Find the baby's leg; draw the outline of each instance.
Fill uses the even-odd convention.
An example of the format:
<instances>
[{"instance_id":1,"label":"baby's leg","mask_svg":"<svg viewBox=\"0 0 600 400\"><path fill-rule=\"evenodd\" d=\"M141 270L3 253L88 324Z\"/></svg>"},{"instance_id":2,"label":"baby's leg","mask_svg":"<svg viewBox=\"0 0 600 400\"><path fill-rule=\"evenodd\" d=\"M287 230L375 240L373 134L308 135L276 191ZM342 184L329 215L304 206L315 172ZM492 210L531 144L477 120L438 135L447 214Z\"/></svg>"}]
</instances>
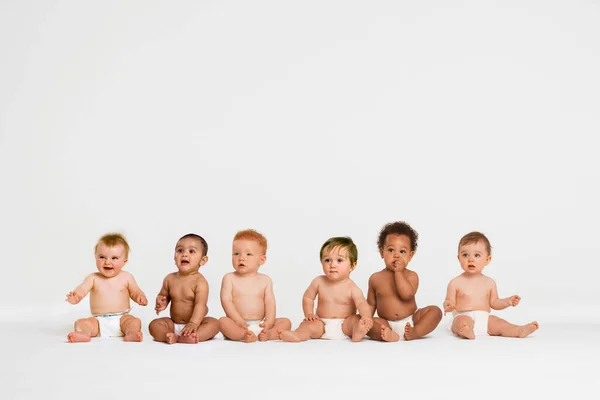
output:
<instances>
[{"instance_id":1,"label":"baby's leg","mask_svg":"<svg viewBox=\"0 0 600 400\"><path fill-rule=\"evenodd\" d=\"M256 341L257 339L256 335L252 332L246 329L241 327L234 322L231 318L227 317L223 317L219 319L219 324L220 330L226 338L231 340L238 341L245 341L248 343Z\"/></svg>"},{"instance_id":2,"label":"baby's leg","mask_svg":"<svg viewBox=\"0 0 600 400\"><path fill-rule=\"evenodd\" d=\"M177 343L177 337L174 333L174 322L170 319L172 318L164 317L162 318L154 319L149 325L149 329L150 333L155 340L161 342L165 342L169 344Z\"/></svg>"},{"instance_id":3,"label":"baby's leg","mask_svg":"<svg viewBox=\"0 0 600 400\"><path fill-rule=\"evenodd\" d=\"M372 328L372 324L365 323L365 320L360 317L360 315L351 315L345 319L342 325L342 330L344 334L351 337L353 342L357 342L363 339L366 335L368 331Z\"/></svg>"},{"instance_id":4,"label":"baby's leg","mask_svg":"<svg viewBox=\"0 0 600 400\"><path fill-rule=\"evenodd\" d=\"M196 334L198 341L205 341L211 339L219 333L219 321L214 318L210 317L204 317L196 331Z\"/></svg>"},{"instance_id":5,"label":"baby's leg","mask_svg":"<svg viewBox=\"0 0 600 400\"><path fill-rule=\"evenodd\" d=\"M296 342L305 341L309 339L317 339L322 337L325 331L324 323L319 320L317 321L303 321L300 325L295 331L291 331L287 330L279 331L279 336L281 340L288 342Z\"/></svg>"},{"instance_id":6,"label":"baby's leg","mask_svg":"<svg viewBox=\"0 0 600 400\"><path fill-rule=\"evenodd\" d=\"M121 330L124 335L124 341L131 342L141 342L143 337L141 330L141 320L131 315L123 315L120 320L120 324Z\"/></svg>"},{"instance_id":7,"label":"baby's leg","mask_svg":"<svg viewBox=\"0 0 600 400\"><path fill-rule=\"evenodd\" d=\"M259 341L275 340L279 338L279 331L291 331L291 321L286 318L276 318L275 322L272 328L265 333L260 333L258 337Z\"/></svg>"},{"instance_id":8,"label":"baby's leg","mask_svg":"<svg viewBox=\"0 0 600 400\"><path fill-rule=\"evenodd\" d=\"M512 324L498 317L490 315L488 321L488 334L492 336L496 336L522 338L526 337L532 333L539 328L537 321L532 322L526 325L520 326Z\"/></svg>"},{"instance_id":9,"label":"baby's leg","mask_svg":"<svg viewBox=\"0 0 600 400\"><path fill-rule=\"evenodd\" d=\"M400 336L395 332L391 328L387 320L381 318L373 318L373 325L367 334L371 339L380 341L395 342L399 340Z\"/></svg>"},{"instance_id":10,"label":"baby's leg","mask_svg":"<svg viewBox=\"0 0 600 400\"><path fill-rule=\"evenodd\" d=\"M414 327L407 323L405 327L405 331L404 336L405 340L417 339L430 333L437 327L441 320L443 315L441 309L436 306L427 306L416 311L413 317L413 321Z\"/></svg>"},{"instance_id":11,"label":"baby's leg","mask_svg":"<svg viewBox=\"0 0 600 400\"><path fill-rule=\"evenodd\" d=\"M455 317L453 321L451 329L454 334L461 337L469 339L475 339L475 335L473 330L474 328L474 322L472 318L466 315L460 315Z\"/></svg>"},{"instance_id":12,"label":"baby's leg","mask_svg":"<svg viewBox=\"0 0 600 400\"><path fill-rule=\"evenodd\" d=\"M79 342L89 342L91 339L91 337L96 337L99 333L99 325L97 320L94 316L89 318L86 318L75 321L74 326L74 332L70 332L67 337L67 340L72 343Z\"/></svg>"}]
</instances>

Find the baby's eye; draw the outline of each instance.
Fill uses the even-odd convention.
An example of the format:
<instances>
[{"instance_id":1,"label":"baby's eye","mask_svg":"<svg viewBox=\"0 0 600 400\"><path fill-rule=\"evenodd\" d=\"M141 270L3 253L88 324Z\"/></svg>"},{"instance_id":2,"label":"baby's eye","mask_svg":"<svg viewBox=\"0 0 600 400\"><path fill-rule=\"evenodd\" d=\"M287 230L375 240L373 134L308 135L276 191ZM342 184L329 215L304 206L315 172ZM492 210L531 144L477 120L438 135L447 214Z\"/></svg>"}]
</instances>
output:
<instances>
[{"instance_id":1,"label":"baby's eye","mask_svg":"<svg viewBox=\"0 0 600 400\"><path fill-rule=\"evenodd\" d=\"M407 252L404 250L400 250L401 255L402 254L405 254Z\"/></svg>"},{"instance_id":2,"label":"baby's eye","mask_svg":"<svg viewBox=\"0 0 600 400\"><path fill-rule=\"evenodd\" d=\"M480 254L476 254L475 257L478 258L480 257Z\"/></svg>"},{"instance_id":3,"label":"baby's eye","mask_svg":"<svg viewBox=\"0 0 600 400\"><path fill-rule=\"evenodd\" d=\"M234 252L233 254L234 256L238 256L240 254L238 252Z\"/></svg>"},{"instance_id":4,"label":"baby's eye","mask_svg":"<svg viewBox=\"0 0 600 400\"><path fill-rule=\"evenodd\" d=\"M191 254L195 253L195 250L191 249L190 252Z\"/></svg>"},{"instance_id":5,"label":"baby's eye","mask_svg":"<svg viewBox=\"0 0 600 400\"><path fill-rule=\"evenodd\" d=\"M252 256L252 253L247 253L247 256Z\"/></svg>"},{"instance_id":6,"label":"baby's eye","mask_svg":"<svg viewBox=\"0 0 600 400\"><path fill-rule=\"evenodd\" d=\"M115 256L111 258L114 260L118 260L119 258Z\"/></svg>"},{"instance_id":7,"label":"baby's eye","mask_svg":"<svg viewBox=\"0 0 600 400\"><path fill-rule=\"evenodd\" d=\"M467 253L463 253L462 255L465 259L466 257L467 259L468 255Z\"/></svg>"},{"instance_id":8,"label":"baby's eye","mask_svg":"<svg viewBox=\"0 0 600 400\"><path fill-rule=\"evenodd\" d=\"M184 251L181 249L177 249L177 253L181 253Z\"/></svg>"},{"instance_id":9,"label":"baby's eye","mask_svg":"<svg viewBox=\"0 0 600 400\"><path fill-rule=\"evenodd\" d=\"M323 261L327 263L331 262L330 261L330 259L329 258L325 258Z\"/></svg>"},{"instance_id":10,"label":"baby's eye","mask_svg":"<svg viewBox=\"0 0 600 400\"><path fill-rule=\"evenodd\" d=\"M102 256L99 256L100 259L104 259L106 257Z\"/></svg>"},{"instance_id":11,"label":"baby's eye","mask_svg":"<svg viewBox=\"0 0 600 400\"><path fill-rule=\"evenodd\" d=\"M390 248L389 250L388 248L388 252L393 253L394 251L394 250Z\"/></svg>"}]
</instances>

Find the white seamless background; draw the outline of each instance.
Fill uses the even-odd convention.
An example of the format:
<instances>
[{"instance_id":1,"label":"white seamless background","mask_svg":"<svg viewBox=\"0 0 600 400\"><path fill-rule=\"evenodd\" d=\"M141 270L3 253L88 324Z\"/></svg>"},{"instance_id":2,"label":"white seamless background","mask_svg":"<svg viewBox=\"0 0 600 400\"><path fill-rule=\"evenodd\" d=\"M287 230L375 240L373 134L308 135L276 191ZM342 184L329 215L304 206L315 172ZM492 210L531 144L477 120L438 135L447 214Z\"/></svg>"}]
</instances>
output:
<instances>
[{"instance_id":1,"label":"white seamless background","mask_svg":"<svg viewBox=\"0 0 600 400\"><path fill-rule=\"evenodd\" d=\"M209 245L209 261L201 270L210 283L210 316L223 316L218 296L222 276L231 270L230 241L237 230L254 227L269 240L268 261L261 270L274 280L279 315L291 318L295 327L302 317L301 297L310 280L322 272L318 257L320 245L330 236L351 236L359 248L359 264L352 277L366 293L368 276L383 267L375 242L384 223L404 219L419 232L419 247L410 267L420 275L418 305L442 304L448 281L461 272L456 256L457 241L468 231L481 230L491 239L494 259L484 272L496 280L501 296L522 295L521 305L502 314L512 321L598 321L598 180L600 171L594 137L600 132L600 6L590 1L376 1L231 2L157 1L3 1L0 5L1 246L3 275L1 314L4 318L59 317L66 327L87 312L87 299L74 308L64 302L64 295L95 269L92 247L103 233L117 231L126 234L132 249L126 269L134 275L151 304L135 311L147 324L163 277L174 269L173 250L178 237L192 231L205 237Z\"/></svg>"}]
</instances>

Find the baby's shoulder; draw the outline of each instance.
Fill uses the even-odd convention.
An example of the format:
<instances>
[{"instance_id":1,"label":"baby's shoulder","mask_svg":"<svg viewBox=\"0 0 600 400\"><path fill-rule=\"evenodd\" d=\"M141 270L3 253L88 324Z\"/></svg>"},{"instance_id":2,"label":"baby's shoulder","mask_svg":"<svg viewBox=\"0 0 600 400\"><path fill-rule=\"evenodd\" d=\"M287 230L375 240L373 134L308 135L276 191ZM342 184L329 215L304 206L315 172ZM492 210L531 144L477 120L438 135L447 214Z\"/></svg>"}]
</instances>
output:
<instances>
[{"instance_id":1,"label":"baby's shoulder","mask_svg":"<svg viewBox=\"0 0 600 400\"><path fill-rule=\"evenodd\" d=\"M260 273L257 273L258 280L261 282L263 282L266 284L272 281L269 275L264 274Z\"/></svg>"}]
</instances>

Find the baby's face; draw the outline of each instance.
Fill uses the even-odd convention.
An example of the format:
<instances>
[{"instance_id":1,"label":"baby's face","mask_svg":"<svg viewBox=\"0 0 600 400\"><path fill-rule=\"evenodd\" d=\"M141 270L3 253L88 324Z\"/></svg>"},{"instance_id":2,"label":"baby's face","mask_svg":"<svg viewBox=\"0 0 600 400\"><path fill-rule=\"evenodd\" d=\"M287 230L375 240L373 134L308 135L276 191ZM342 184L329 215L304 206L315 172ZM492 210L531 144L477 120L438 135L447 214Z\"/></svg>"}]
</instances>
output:
<instances>
[{"instance_id":1,"label":"baby's face","mask_svg":"<svg viewBox=\"0 0 600 400\"><path fill-rule=\"evenodd\" d=\"M411 251L411 240L407 235L391 234L387 234L384 245L380 250L380 254L384 261L387 269L391 271L395 270L398 261L403 261L406 267L408 265L414 255L414 251Z\"/></svg>"},{"instance_id":2,"label":"baby's face","mask_svg":"<svg viewBox=\"0 0 600 400\"><path fill-rule=\"evenodd\" d=\"M470 243L459 247L458 259L463 270L468 274L480 274L484 268L491 261L491 257L488 253L485 244L481 241L474 243Z\"/></svg>"},{"instance_id":3,"label":"baby's face","mask_svg":"<svg viewBox=\"0 0 600 400\"><path fill-rule=\"evenodd\" d=\"M257 272L259 267L266 261L266 257L261 246L256 241L250 240L236 240L233 242L232 255L232 264L234 268L238 273L243 275L254 274Z\"/></svg>"},{"instance_id":4,"label":"baby's face","mask_svg":"<svg viewBox=\"0 0 600 400\"><path fill-rule=\"evenodd\" d=\"M347 249L339 247L336 247L328 251L324 251L321 260L324 273L329 280L336 281L340 281L348 278L354 267L351 263L349 258Z\"/></svg>"},{"instance_id":5,"label":"baby's face","mask_svg":"<svg viewBox=\"0 0 600 400\"><path fill-rule=\"evenodd\" d=\"M110 247L102 242L98 244L95 255L97 269L104 277L111 278L117 276L124 266L127 261L126 252L124 246L120 244Z\"/></svg>"},{"instance_id":6,"label":"baby's face","mask_svg":"<svg viewBox=\"0 0 600 400\"><path fill-rule=\"evenodd\" d=\"M204 251L202 243L198 240L193 238L184 238L177 242L174 258L177 268L181 274L196 272L201 266L205 264L208 259L206 256L203 256Z\"/></svg>"}]
</instances>

